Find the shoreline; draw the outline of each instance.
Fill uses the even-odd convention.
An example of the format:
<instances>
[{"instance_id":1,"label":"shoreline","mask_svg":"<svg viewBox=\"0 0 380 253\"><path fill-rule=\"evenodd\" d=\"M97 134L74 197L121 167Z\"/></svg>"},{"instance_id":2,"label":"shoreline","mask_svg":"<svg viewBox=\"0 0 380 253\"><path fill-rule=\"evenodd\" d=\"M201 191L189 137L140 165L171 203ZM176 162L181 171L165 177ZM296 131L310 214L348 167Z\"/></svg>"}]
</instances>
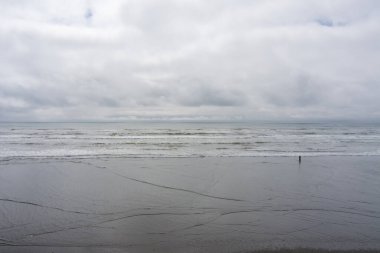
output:
<instances>
[{"instance_id":1,"label":"shoreline","mask_svg":"<svg viewBox=\"0 0 380 253\"><path fill-rule=\"evenodd\" d=\"M83 155L73 156L69 155L63 156L8 156L0 157L0 163L3 161L8 161L20 159L21 160L60 160L83 159L89 160L98 159L201 159L206 158L215 159L222 158L220 159L229 158L249 158L253 159L268 158L297 158L300 156L303 158L320 158L327 157L325 158L333 157L337 158L342 157L380 157L380 154L322 154L300 154L296 153L293 155L235 155L219 155L215 156L211 155L202 155L186 156L188 155L180 156L149 156L138 155L134 156L128 155L111 155L107 154L103 155L88 155L90 156Z\"/></svg>"}]
</instances>

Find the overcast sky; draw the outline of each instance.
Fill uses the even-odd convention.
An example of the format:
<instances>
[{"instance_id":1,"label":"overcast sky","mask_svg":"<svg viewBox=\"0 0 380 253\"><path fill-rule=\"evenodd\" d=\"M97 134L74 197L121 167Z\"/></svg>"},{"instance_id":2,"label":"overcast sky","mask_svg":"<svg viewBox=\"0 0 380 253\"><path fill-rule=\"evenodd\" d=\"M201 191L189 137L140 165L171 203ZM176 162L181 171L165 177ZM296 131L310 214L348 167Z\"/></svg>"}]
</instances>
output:
<instances>
[{"instance_id":1,"label":"overcast sky","mask_svg":"<svg viewBox=\"0 0 380 253\"><path fill-rule=\"evenodd\" d=\"M380 119L380 1L352 0L275 0L271 1L245 0L105 0L0 0L0 121L123 120L136 118L209 119Z\"/></svg>"}]
</instances>

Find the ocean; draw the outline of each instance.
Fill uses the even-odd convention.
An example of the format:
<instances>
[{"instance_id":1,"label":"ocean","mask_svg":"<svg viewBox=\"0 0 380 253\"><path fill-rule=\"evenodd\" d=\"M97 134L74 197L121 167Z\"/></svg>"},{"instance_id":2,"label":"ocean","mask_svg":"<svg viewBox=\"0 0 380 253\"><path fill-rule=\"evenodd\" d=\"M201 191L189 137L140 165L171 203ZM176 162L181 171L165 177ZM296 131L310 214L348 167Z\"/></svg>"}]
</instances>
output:
<instances>
[{"instance_id":1,"label":"ocean","mask_svg":"<svg viewBox=\"0 0 380 253\"><path fill-rule=\"evenodd\" d=\"M126 123L0 123L0 159L14 158L49 157L80 157L84 158L99 157L226 157L285 156L334 156L338 155L361 156L367 156L380 155L380 124L358 123L255 123L195 122L130 122Z\"/></svg>"},{"instance_id":2,"label":"ocean","mask_svg":"<svg viewBox=\"0 0 380 253\"><path fill-rule=\"evenodd\" d=\"M365 252L380 252L380 125L359 123L256 123L196 122L128 122L124 123L0 123L0 252L35 253L67 252L74 253L102 252L159 253L218 253L251 252L264 249L286 249L303 248L337 250L373 250ZM303 156L300 163L297 156Z\"/></svg>"}]
</instances>

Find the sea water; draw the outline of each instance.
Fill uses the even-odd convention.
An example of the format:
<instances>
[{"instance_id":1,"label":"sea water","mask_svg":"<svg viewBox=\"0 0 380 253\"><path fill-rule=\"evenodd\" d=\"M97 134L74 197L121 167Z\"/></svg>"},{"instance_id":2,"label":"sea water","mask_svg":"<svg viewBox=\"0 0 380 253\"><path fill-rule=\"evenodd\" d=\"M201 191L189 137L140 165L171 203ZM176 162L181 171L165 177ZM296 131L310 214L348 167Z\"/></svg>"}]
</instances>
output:
<instances>
[{"instance_id":1,"label":"sea water","mask_svg":"<svg viewBox=\"0 0 380 253\"><path fill-rule=\"evenodd\" d=\"M287 248L372 249L377 253L380 248L380 126L376 124L352 123L277 123L175 122L128 122L124 123L1 123L0 129L0 252L130 252L134 253L163 252L249 252L255 249ZM302 162L298 163L298 154L303 156Z\"/></svg>"},{"instance_id":2,"label":"sea water","mask_svg":"<svg viewBox=\"0 0 380 253\"><path fill-rule=\"evenodd\" d=\"M109 157L227 157L242 156L246 157L263 156L321 156L346 155L367 156L380 155L380 124L358 123L257 123L247 122L243 123L219 122L128 122L124 123L0 123L0 159L14 158L49 157L80 157L84 158Z\"/></svg>"}]
</instances>

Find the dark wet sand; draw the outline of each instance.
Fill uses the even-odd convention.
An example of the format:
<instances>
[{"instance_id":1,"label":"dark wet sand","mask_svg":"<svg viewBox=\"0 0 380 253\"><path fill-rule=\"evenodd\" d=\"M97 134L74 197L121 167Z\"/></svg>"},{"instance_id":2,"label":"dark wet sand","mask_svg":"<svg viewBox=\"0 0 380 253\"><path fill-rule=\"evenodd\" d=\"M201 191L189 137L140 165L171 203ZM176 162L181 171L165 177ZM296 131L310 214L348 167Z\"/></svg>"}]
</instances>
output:
<instances>
[{"instance_id":1,"label":"dark wet sand","mask_svg":"<svg viewBox=\"0 0 380 253\"><path fill-rule=\"evenodd\" d=\"M342 250L380 250L380 157L303 157L302 164L298 164L298 157L235 158L161 158L59 159L19 159L0 162L0 252L252 252L262 249L297 248L297 250L280 252L316 252L299 248Z\"/></svg>"}]
</instances>

